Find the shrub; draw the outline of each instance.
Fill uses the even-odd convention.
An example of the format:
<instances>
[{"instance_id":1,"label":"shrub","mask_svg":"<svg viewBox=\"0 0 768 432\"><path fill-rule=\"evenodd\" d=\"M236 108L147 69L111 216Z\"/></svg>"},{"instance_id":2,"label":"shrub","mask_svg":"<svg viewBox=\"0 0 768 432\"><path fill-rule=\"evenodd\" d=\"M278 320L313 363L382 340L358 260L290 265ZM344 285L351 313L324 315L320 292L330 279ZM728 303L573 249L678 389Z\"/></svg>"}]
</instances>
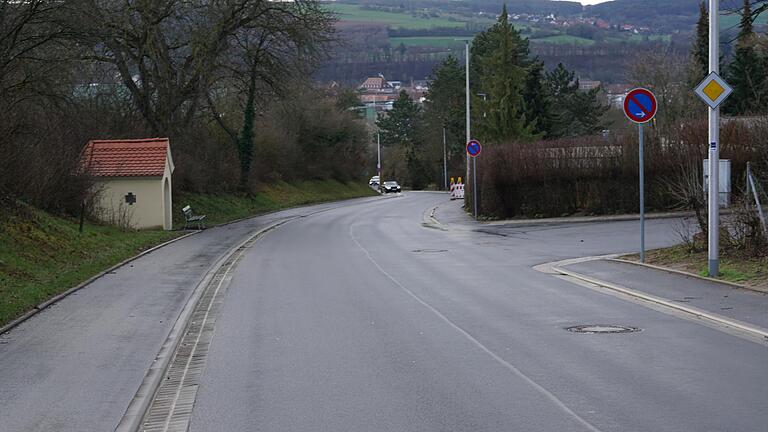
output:
<instances>
[{"instance_id":1,"label":"shrub","mask_svg":"<svg viewBox=\"0 0 768 432\"><path fill-rule=\"evenodd\" d=\"M531 143L512 143L487 148L478 162L480 177L480 212L486 216L498 218L522 216L533 217L553 217L571 214L608 214L637 212L639 199L638 138L636 132L631 132L606 139L597 136ZM678 131L664 137L651 127L646 127L645 152L646 205L649 210L660 210L690 208L689 203L683 203L669 185L678 183L681 173L691 172L701 184L702 161L707 155L707 124L701 121L692 121L680 126ZM733 181L743 178L747 161L764 160L768 130L765 122L742 122L732 121L723 125L721 133L721 158L731 159Z\"/></svg>"}]
</instances>

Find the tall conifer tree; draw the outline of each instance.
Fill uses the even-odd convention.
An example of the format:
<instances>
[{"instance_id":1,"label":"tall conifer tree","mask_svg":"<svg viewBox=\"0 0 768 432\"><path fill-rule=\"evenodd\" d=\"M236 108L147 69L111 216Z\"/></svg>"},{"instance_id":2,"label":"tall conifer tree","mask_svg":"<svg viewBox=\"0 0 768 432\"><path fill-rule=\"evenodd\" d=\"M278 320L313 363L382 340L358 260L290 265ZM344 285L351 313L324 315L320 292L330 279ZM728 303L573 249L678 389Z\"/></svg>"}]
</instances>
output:
<instances>
[{"instance_id":1,"label":"tall conifer tree","mask_svg":"<svg viewBox=\"0 0 768 432\"><path fill-rule=\"evenodd\" d=\"M756 37L752 26L752 16L750 0L744 0L741 16L740 31L736 43L735 54L728 71L728 80L734 91L727 101L725 107L727 113L736 115L753 114L767 112L763 102L763 95L766 78L762 60L759 56L755 48Z\"/></svg>"}]
</instances>

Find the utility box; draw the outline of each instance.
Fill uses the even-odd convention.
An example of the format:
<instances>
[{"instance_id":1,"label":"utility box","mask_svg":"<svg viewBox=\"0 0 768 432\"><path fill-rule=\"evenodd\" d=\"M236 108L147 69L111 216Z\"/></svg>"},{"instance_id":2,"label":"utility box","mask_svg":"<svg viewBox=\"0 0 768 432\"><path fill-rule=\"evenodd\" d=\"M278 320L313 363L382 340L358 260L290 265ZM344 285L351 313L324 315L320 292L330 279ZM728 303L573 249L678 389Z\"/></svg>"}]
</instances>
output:
<instances>
[{"instance_id":1,"label":"utility box","mask_svg":"<svg viewBox=\"0 0 768 432\"><path fill-rule=\"evenodd\" d=\"M730 205L732 189L731 176L731 161L726 159L721 159L719 162L719 207L729 207ZM705 197L708 197L709 185L709 160L705 159L703 162L703 177L704 181L703 186Z\"/></svg>"}]
</instances>

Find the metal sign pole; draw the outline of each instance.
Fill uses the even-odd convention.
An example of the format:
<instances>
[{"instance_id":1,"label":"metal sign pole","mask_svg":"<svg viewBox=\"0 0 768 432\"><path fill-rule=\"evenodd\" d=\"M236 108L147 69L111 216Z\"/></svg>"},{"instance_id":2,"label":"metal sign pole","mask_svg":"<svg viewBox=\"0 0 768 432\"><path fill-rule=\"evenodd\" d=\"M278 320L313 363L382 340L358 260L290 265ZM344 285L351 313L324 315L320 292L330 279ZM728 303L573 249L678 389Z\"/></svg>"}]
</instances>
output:
<instances>
[{"instance_id":1,"label":"metal sign pole","mask_svg":"<svg viewBox=\"0 0 768 432\"><path fill-rule=\"evenodd\" d=\"M380 141L380 132L377 131L377 168L379 179L379 189L381 185L382 184L381 169L381 162Z\"/></svg>"},{"instance_id":2,"label":"metal sign pole","mask_svg":"<svg viewBox=\"0 0 768 432\"><path fill-rule=\"evenodd\" d=\"M477 157L473 157L473 177L472 175L473 182L473 191L474 211L474 218L476 221L478 216L477 197Z\"/></svg>"},{"instance_id":3,"label":"metal sign pole","mask_svg":"<svg viewBox=\"0 0 768 432\"><path fill-rule=\"evenodd\" d=\"M710 277L716 277L719 273L719 152L719 107L709 107L709 114L709 186L708 197L709 201L708 234L708 269ZM709 0L709 72L719 73L719 29L718 25L719 17L719 0Z\"/></svg>"},{"instance_id":4,"label":"metal sign pole","mask_svg":"<svg viewBox=\"0 0 768 432\"><path fill-rule=\"evenodd\" d=\"M639 124L639 178L640 208L640 259L643 264L645 261L645 208L644 175L644 131L643 124Z\"/></svg>"}]
</instances>

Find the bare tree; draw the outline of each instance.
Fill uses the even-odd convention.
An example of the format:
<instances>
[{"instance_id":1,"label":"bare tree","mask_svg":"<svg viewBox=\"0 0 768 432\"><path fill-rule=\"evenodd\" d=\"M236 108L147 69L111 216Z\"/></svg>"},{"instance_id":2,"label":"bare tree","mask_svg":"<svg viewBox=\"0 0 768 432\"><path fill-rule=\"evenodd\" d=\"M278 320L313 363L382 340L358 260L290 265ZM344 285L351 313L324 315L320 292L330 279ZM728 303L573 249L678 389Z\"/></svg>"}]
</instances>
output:
<instances>
[{"instance_id":1,"label":"bare tree","mask_svg":"<svg viewBox=\"0 0 768 432\"><path fill-rule=\"evenodd\" d=\"M0 0L0 111L3 117L0 126L0 199L9 200L20 195L29 195L32 184L45 183L48 179L39 177L39 170L29 168L36 161L30 156L39 150L41 134L37 131L44 128L43 123L48 119L40 116L41 107L58 105L65 97L66 91L62 91L62 84L69 68L63 67L68 49L64 38L65 32L59 21L62 3L38 0L23 1ZM51 172L66 164L59 159L59 164L51 167ZM53 172L49 177L58 179ZM52 152L46 151L45 155L49 157ZM52 147L45 142L47 150Z\"/></svg>"},{"instance_id":2,"label":"bare tree","mask_svg":"<svg viewBox=\"0 0 768 432\"><path fill-rule=\"evenodd\" d=\"M676 51L672 48L667 46L660 46L656 49L643 51L634 56L630 61L628 67L628 78L633 85L645 87L653 91L662 106L657 115L659 127L673 130L678 128L680 120L692 114L692 107L698 106L693 103L692 93L685 80L690 74L691 62L687 55Z\"/></svg>"},{"instance_id":3,"label":"bare tree","mask_svg":"<svg viewBox=\"0 0 768 432\"><path fill-rule=\"evenodd\" d=\"M173 135L182 131L193 121L208 93L226 56L231 53L233 37L246 28L269 22L276 12L286 9L287 3L258 0L185 1L177 0L146 1L136 0L72 0L66 4L70 12L70 29L80 41L89 45L93 51L89 58L113 65L143 116L154 133ZM298 9L305 4L314 4L315 0L299 0L294 3Z\"/></svg>"},{"instance_id":4,"label":"bare tree","mask_svg":"<svg viewBox=\"0 0 768 432\"><path fill-rule=\"evenodd\" d=\"M208 107L213 117L237 147L241 171L241 187L245 186L250 173L253 155L253 141L256 112L264 108L264 103L276 96L284 96L287 85L297 79L308 76L314 70L325 55L328 44L332 41L334 17L314 2L297 3L283 3L281 8L274 8L267 14L239 29L231 38L229 54L223 58L221 77L217 87L207 94ZM231 106L233 98L239 108L233 123L223 114L218 105L229 102ZM241 121L238 131L236 124Z\"/></svg>"}]
</instances>

